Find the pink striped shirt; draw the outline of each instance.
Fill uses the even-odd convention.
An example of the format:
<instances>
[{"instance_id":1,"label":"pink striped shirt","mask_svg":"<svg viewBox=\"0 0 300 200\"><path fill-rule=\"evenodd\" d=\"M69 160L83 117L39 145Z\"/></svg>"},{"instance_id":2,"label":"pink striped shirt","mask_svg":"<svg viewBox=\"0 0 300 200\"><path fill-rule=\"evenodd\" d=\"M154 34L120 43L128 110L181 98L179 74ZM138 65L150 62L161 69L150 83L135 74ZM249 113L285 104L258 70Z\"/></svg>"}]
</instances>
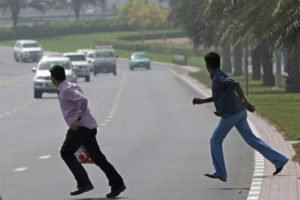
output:
<instances>
[{"instance_id":1,"label":"pink striped shirt","mask_svg":"<svg viewBox=\"0 0 300 200\"><path fill-rule=\"evenodd\" d=\"M70 127L72 123L76 120L77 116L81 118L79 126L84 127L91 129L97 128L97 126L98 126L96 121L92 115L87 105L88 105L88 100L85 98L81 89L78 85L74 83L70 83L66 81L62 81L58 87L58 93L59 91L58 98L59 100L62 113L67 124Z\"/></svg>"}]
</instances>

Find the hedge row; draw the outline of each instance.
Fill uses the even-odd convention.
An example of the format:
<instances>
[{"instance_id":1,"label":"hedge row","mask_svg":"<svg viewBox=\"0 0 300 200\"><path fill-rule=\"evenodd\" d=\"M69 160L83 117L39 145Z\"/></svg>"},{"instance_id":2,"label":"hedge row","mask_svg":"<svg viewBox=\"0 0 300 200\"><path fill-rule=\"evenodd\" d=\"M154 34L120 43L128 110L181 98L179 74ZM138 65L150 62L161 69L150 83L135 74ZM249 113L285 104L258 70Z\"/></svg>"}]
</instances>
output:
<instances>
[{"instance_id":1,"label":"hedge row","mask_svg":"<svg viewBox=\"0 0 300 200\"><path fill-rule=\"evenodd\" d=\"M168 33L160 33L146 34L144 35L144 39L147 40L160 39L173 38L177 38L186 37L186 35L182 33L178 32L170 32ZM139 35L132 35L130 36L121 37L118 39L132 41L137 41L141 39L141 36Z\"/></svg>"},{"instance_id":2,"label":"hedge row","mask_svg":"<svg viewBox=\"0 0 300 200\"><path fill-rule=\"evenodd\" d=\"M123 22L115 19L104 19L102 20L94 20L74 22L61 22L40 24L31 26L22 26L15 28L11 28L7 27L3 28L0 28L0 41L10 40L27 39L33 39L50 37L67 35L80 34L103 32L128 31L136 30L134 28ZM200 56L204 53L200 50L194 50L190 48L181 47L173 47L156 44L143 44L132 42L140 39L140 35L133 35L119 38L115 41L96 41L96 43L107 44L113 44L115 48L136 51L142 51L163 53L174 54L180 54L190 56L195 55ZM152 39L181 37L185 36L183 34L176 32L168 32L170 33L146 34L144 39Z\"/></svg>"},{"instance_id":3,"label":"hedge row","mask_svg":"<svg viewBox=\"0 0 300 200\"><path fill-rule=\"evenodd\" d=\"M92 33L99 32L127 31L134 30L133 28L126 24L120 21L113 19L106 19L102 20L94 20L75 22L69 22L49 23L30 26L22 26L15 28L0 28L0 41L11 40L24 39L24 38L28 39L49 37L76 34Z\"/></svg>"}]
</instances>

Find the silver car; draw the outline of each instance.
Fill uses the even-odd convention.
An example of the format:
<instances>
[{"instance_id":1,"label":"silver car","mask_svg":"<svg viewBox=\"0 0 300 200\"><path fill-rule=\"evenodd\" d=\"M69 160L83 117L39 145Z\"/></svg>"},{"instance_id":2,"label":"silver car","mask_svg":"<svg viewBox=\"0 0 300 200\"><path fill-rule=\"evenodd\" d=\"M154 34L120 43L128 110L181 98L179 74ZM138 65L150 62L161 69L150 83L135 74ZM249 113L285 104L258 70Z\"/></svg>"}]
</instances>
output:
<instances>
[{"instance_id":1,"label":"silver car","mask_svg":"<svg viewBox=\"0 0 300 200\"><path fill-rule=\"evenodd\" d=\"M51 78L50 71L49 71L53 66L58 65L64 67L66 75L66 80L69 82L76 82L76 78L73 72L72 64L71 63L69 59L64 57L44 57L44 58L40 60L37 67L32 68L32 69L35 73L33 80L34 98L42 98L42 94L45 93L55 93L57 92L57 88L53 85Z\"/></svg>"},{"instance_id":2,"label":"silver car","mask_svg":"<svg viewBox=\"0 0 300 200\"><path fill-rule=\"evenodd\" d=\"M80 77L86 78L85 79L85 81L88 82L90 81L90 69L89 64L87 60L85 55L82 53L77 53L74 52L70 53L65 53L64 56L70 59L71 62L77 78Z\"/></svg>"},{"instance_id":3,"label":"silver car","mask_svg":"<svg viewBox=\"0 0 300 200\"><path fill-rule=\"evenodd\" d=\"M14 49L14 59L17 61L23 62L29 60L34 61L38 61L42 58L43 54L43 50L42 48L36 41L32 40L17 40Z\"/></svg>"},{"instance_id":4,"label":"silver car","mask_svg":"<svg viewBox=\"0 0 300 200\"><path fill-rule=\"evenodd\" d=\"M116 59L117 57L114 50L112 49L97 49L96 51L95 49L94 60L94 74L96 77L97 73L112 73L115 75L117 74L116 65Z\"/></svg>"}]
</instances>

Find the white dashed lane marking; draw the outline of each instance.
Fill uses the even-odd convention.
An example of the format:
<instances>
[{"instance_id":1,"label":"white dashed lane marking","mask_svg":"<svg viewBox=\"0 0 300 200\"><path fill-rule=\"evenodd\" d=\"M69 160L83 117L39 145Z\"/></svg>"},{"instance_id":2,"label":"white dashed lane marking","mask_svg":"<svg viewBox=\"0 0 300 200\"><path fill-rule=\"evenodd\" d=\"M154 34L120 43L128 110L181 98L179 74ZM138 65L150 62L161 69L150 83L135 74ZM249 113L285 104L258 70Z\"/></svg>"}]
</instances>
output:
<instances>
[{"instance_id":1,"label":"white dashed lane marking","mask_svg":"<svg viewBox=\"0 0 300 200\"><path fill-rule=\"evenodd\" d=\"M109 115L107 117L105 121L104 119L104 123L101 123L100 126L102 127L106 127L111 122L114 117L114 116L116 113L120 100L124 85L125 79L125 75L127 74L123 74L123 76L116 96L115 102L112 107Z\"/></svg>"},{"instance_id":2,"label":"white dashed lane marking","mask_svg":"<svg viewBox=\"0 0 300 200\"><path fill-rule=\"evenodd\" d=\"M51 155L43 155L38 158L38 159L43 160L51 158Z\"/></svg>"},{"instance_id":3,"label":"white dashed lane marking","mask_svg":"<svg viewBox=\"0 0 300 200\"><path fill-rule=\"evenodd\" d=\"M20 172L24 171L28 169L28 167L20 167L13 170L15 172Z\"/></svg>"},{"instance_id":4,"label":"white dashed lane marking","mask_svg":"<svg viewBox=\"0 0 300 200\"><path fill-rule=\"evenodd\" d=\"M0 113L0 119L4 117L5 116L10 115L17 112L26 107L34 103L36 100L30 100L29 102L25 103L24 104L14 108L12 110L4 112L2 115Z\"/></svg>"}]
</instances>

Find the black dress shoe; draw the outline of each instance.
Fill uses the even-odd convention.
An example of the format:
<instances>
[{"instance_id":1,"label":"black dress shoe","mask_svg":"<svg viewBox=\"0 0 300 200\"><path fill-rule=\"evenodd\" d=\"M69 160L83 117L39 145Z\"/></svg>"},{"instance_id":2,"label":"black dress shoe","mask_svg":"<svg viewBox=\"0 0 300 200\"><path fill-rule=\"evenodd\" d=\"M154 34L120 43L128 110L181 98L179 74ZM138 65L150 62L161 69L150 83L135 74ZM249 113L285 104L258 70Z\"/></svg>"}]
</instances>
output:
<instances>
[{"instance_id":1,"label":"black dress shoe","mask_svg":"<svg viewBox=\"0 0 300 200\"><path fill-rule=\"evenodd\" d=\"M116 188L111 188L111 192L106 195L107 198L114 198L120 195L120 193L126 190L126 186L124 185L121 186Z\"/></svg>"},{"instance_id":2,"label":"black dress shoe","mask_svg":"<svg viewBox=\"0 0 300 200\"><path fill-rule=\"evenodd\" d=\"M288 159L281 167L277 168L273 174L274 175L276 175L281 172L283 168L288 161Z\"/></svg>"},{"instance_id":3,"label":"black dress shoe","mask_svg":"<svg viewBox=\"0 0 300 200\"><path fill-rule=\"evenodd\" d=\"M72 195L78 195L91 190L95 187L91 184L91 185L84 186L82 187L78 187L78 189L77 190L70 193L70 195L74 196Z\"/></svg>"},{"instance_id":4,"label":"black dress shoe","mask_svg":"<svg viewBox=\"0 0 300 200\"><path fill-rule=\"evenodd\" d=\"M220 181L226 182L226 180L216 176L212 174L203 174L206 176L210 178L217 179L222 180Z\"/></svg>"}]
</instances>

